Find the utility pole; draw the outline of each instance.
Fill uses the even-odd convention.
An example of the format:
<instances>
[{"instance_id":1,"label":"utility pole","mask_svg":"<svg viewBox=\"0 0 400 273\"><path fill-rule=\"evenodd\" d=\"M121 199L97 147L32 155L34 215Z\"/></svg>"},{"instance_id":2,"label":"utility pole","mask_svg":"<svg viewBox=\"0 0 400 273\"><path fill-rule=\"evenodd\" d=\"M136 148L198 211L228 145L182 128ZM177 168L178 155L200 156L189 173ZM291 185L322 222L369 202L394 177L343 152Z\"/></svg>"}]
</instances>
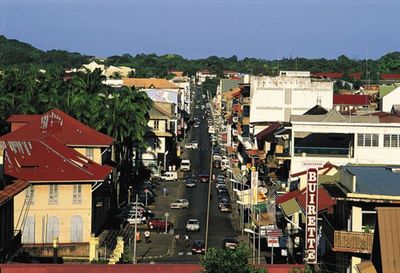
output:
<instances>
[{"instance_id":1,"label":"utility pole","mask_svg":"<svg viewBox=\"0 0 400 273\"><path fill-rule=\"evenodd\" d=\"M136 253L137 243L136 239L137 229L137 217L138 213L137 215L138 207L137 209L138 201L138 194L136 194L136 198L134 199L136 199L135 208L136 213L135 214L134 233L134 242L133 259L133 263L135 264L137 263L136 258Z\"/></svg>"}]
</instances>

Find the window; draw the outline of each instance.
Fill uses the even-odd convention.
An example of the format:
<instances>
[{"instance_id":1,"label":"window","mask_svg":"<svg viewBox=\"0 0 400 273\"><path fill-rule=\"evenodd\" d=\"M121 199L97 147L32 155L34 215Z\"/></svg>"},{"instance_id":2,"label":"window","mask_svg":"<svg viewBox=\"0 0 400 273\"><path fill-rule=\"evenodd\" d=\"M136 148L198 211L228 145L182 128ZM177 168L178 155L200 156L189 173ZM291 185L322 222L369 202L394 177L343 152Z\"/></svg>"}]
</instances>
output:
<instances>
[{"instance_id":1,"label":"window","mask_svg":"<svg viewBox=\"0 0 400 273\"><path fill-rule=\"evenodd\" d=\"M21 242L27 244L31 244L35 243L35 220L34 216L28 216L23 227Z\"/></svg>"},{"instance_id":2,"label":"window","mask_svg":"<svg viewBox=\"0 0 400 273\"><path fill-rule=\"evenodd\" d=\"M376 216L376 211L362 211L362 228L364 231L373 232L375 226Z\"/></svg>"},{"instance_id":3,"label":"window","mask_svg":"<svg viewBox=\"0 0 400 273\"><path fill-rule=\"evenodd\" d=\"M160 140L157 138L155 138L153 144L153 149L156 150L160 148Z\"/></svg>"},{"instance_id":4,"label":"window","mask_svg":"<svg viewBox=\"0 0 400 273\"><path fill-rule=\"evenodd\" d=\"M153 123L154 124L153 129L156 131L160 130L159 129L159 121L158 120L154 120Z\"/></svg>"},{"instance_id":5,"label":"window","mask_svg":"<svg viewBox=\"0 0 400 273\"><path fill-rule=\"evenodd\" d=\"M170 126L169 130L172 132L175 132L175 121L170 121Z\"/></svg>"},{"instance_id":6,"label":"window","mask_svg":"<svg viewBox=\"0 0 400 273\"><path fill-rule=\"evenodd\" d=\"M76 215L71 218L70 234L70 238L71 242L82 242L83 240L83 222L81 216L77 215Z\"/></svg>"},{"instance_id":7,"label":"window","mask_svg":"<svg viewBox=\"0 0 400 273\"><path fill-rule=\"evenodd\" d=\"M94 160L94 149L92 148L86 148L86 157L91 160Z\"/></svg>"},{"instance_id":8,"label":"window","mask_svg":"<svg viewBox=\"0 0 400 273\"><path fill-rule=\"evenodd\" d=\"M378 147L379 145L379 135L377 134L358 134L357 137L357 142L358 146L365 147Z\"/></svg>"},{"instance_id":9,"label":"window","mask_svg":"<svg viewBox=\"0 0 400 273\"><path fill-rule=\"evenodd\" d=\"M59 221L57 216L49 216L47 220L47 225L46 242L48 243L52 243L54 239L59 237Z\"/></svg>"},{"instance_id":10,"label":"window","mask_svg":"<svg viewBox=\"0 0 400 273\"><path fill-rule=\"evenodd\" d=\"M34 185L33 187L32 185L28 187L25 191L25 202L30 202L30 205L34 205Z\"/></svg>"},{"instance_id":11,"label":"window","mask_svg":"<svg viewBox=\"0 0 400 273\"><path fill-rule=\"evenodd\" d=\"M73 185L73 204L81 204L82 202L82 189L80 184L75 184L77 185Z\"/></svg>"},{"instance_id":12,"label":"window","mask_svg":"<svg viewBox=\"0 0 400 273\"><path fill-rule=\"evenodd\" d=\"M400 143L399 139L400 135L394 134L385 134L384 137L384 147L400 147Z\"/></svg>"},{"instance_id":13,"label":"window","mask_svg":"<svg viewBox=\"0 0 400 273\"><path fill-rule=\"evenodd\" d=\"M54 205L58 204L58 185L50 185L49 188L49 203L50 205Z\"/></svg>"}]
</instances>

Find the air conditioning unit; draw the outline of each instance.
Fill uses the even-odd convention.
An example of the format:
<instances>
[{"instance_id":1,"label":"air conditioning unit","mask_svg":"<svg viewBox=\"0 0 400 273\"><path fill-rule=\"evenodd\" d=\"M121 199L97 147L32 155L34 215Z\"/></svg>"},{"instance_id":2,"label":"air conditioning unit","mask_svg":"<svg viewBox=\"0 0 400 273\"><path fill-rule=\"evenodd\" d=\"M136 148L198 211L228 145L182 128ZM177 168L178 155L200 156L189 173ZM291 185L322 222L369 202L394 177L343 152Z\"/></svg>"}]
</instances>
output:
<instances>
[{"instance_id":1,"label":"air conditioning unit","mask_svg":"<svg viewBox=\"0 0 400 273\"><path fill-rule=\"evenodd\" d=\"M233 117L232 120L234 123L238 123L239 121L239 117Z\"/></svg>"},{"instance_id":2,"label":"air conditioning unit","mask_svg":"<svg viewBox=\"0 0 400 273\"><path fill-rule=\"evenodd\" d=\"M238 131L236 130L232 130L232 135L234 136L238 136Z\"/></svg>"}]
</instances>

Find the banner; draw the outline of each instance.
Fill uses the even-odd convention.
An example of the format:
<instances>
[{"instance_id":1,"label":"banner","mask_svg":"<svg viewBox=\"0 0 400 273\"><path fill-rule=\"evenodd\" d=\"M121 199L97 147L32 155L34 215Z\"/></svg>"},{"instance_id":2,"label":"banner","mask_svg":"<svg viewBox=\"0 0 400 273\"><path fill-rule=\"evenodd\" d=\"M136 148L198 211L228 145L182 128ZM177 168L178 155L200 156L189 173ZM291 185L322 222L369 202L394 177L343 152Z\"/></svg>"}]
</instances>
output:
<instances>
[{"instance_id":1,"label":"banner","mask_svg":"<svg viewBox=\"0 0 400 273\"><path fill-rule=\"evenodd\" d=\"M308 264L313 264L317 263L317 254L318 234L317 236L318 222L318 170L314 168L310 168L307 172L307 182L306 205L306 260Z\"/></svg>"},{"instance_id":2,"label":"banner","mask_svg":"<svg viewBox=\"0 0 400 273\"><path fill-rule=\"evenodd\" d=\"M258 201L258 170L257 172L255 166L251 167L251 182L252 204L257 205Z\"/></svg>"}]
</instances>

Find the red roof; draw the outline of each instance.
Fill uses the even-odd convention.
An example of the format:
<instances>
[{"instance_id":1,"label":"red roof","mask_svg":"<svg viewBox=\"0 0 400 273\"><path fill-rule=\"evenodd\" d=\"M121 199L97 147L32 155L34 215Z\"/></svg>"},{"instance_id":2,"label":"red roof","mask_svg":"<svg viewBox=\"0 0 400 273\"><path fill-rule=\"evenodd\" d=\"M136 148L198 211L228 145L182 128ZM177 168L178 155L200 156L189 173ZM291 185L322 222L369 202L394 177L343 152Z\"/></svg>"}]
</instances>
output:
<instances>
[{"instance_id":1,"label":"red roof","mask_svg":"<svg viewBox=\"0 0 400 273\"><path fill-rule=\"evenodd\" d=\"M300 192L297 188L296 190L292 191L289 192L281 196L280 196L276 199L276 203L279 204L281 204L289 200L294 198L300 194Z\"/></svg>"},{"instance_id":2,"label":"red roof","mask_svg":"<svg viewBox=\"0 0 400 273\"><path fill-rule=\"evenodd\" d=\"M338 79L342 78L345 74L341 72L316 72L318 73L313 73L314 78L315 77L324 78L334 79ZM349 74L350 77L356 80L360 80L361 78L362 73L360 72L355 72Z\"/></svg>"},{"instance_id":3,"label":"red roof","mask_svg":"<svg viewBox=\"0 0 400 273\"><path fill-rule=\"evenodd\" d=\"M15 141L1 141L1 146L6 148L4 156L4 172L9 176L31 182L42 182L46 181L63 182L77 181L82 182L87 181L89 182L105 180L112 170L110 166L104 165L100 165L88 159L73 149L66 146L53 136L49 136L45 139L39 140Z\"/></svg>"},{"instance_id":4,"label":"red roof","mask_svg":"<svg viewBox=\"0 0 400 273\"><path fill-rule=\"evenodd\" d=\"M2 205L19 193L23 190L29 186L29 183L25 181L21 180L14 180L12 184L8 185L2 190L0 190L0 206Z\"/></svg>"},{"instance_id":5,"label":"red roof","mask_svg":"<svg viewBox=\"0 0 400 273\"><path fill-rule=\"evenodd\" d=\"M333 104L336 105L367 105L369 104L369 100L367 95L333 95Z\"/></svg>"},{"instance_id":6,"label":"red roof","mask_svg":"<svg viewBox=\"0 0 400 273\"><path fill-rule=\"evenodd\" d=\"M281 127L281 123L279 122L274 122L270 124L269 125L269 126L258 133L254 136L258 139L262 139L267 136L271 134L277 130L277 129Z\"/></svg>"},{"instance_id":7,"label":"red roof","mask_svg":"<svg viewBox=\"0 0 400 273\"><path fill-rule=\"evenodd\" d=\"M371 113L366 115L373 116L377 116L379 119L380 123L400 123L400 115L398 114L394 114L386 112L384 112L380 111L380 112Z\"/></svg>"},{"instance_id":8,"label":"red roof","mask_svg":"<svg viewBox=\"0 0 400 273\"><path fill-rule=\"evenodd\" d=\"M72 146L110 146L114 141L114 139L87 126L58 109L53 109L44 114L39 118L34 118L26 125L1 137L0 140L37 140L45 138L47 135L52 134L64 144ZM29 117L22 118L22 116L10 117L12 121L17 118L20 120L28 120Z\"/></svg>"},{"instance_id":9,"label":"red roof","mask_svg":"<svg viewBox=\"0 0 400 273\"><path fill-rule=\"evenodd\" d=\"M13 123L28 123L32 121L41 117L41 115L11 115L7 120L8 122Z\"/></svg>"},{"instance_id":10,"label":"red roof","mask_svg":"<svg viewBox=\"0 0 400 273\"><path fill-rule=\"evenodd\" d=\"M328 209L332 207L336 204L336 201L332 198L331 197L325 189L326 188L319 188L318 191L318 212ZM306 205L306 189L303 189L300 194L296 196L296 199L301 208L305 211Z\"/></svg>"},{"instance_id":11,"label":"red roof","mask_svg":"<svg viewBox=\"0 0 400 273\"><path fill-rule=\"evenodd\" d=\"M380 73L380 78L383 80L400 80L400 74L394 74L382 73L381 75Z\"/></svg>"},{"instance_id":12,"label":"red roof","mask_svg":"<svg viewBox=\"0 0 400 273\"><path fill-rule=\"evenodd\" d=\"M96 273L100 272L105 273L130 273L134 272L147 273L185 273L200 272L203 268L198 264L125 264L127 265L119 264L115 265L93 264L0 264L0 269L1 273L66 273L64 272L73 273ZM298 264L282 264L266 265L262 264L255 267L267 268L269 273L288 273L294 268L304 268L304 265Z\"/></svg>"}]
</instances>

